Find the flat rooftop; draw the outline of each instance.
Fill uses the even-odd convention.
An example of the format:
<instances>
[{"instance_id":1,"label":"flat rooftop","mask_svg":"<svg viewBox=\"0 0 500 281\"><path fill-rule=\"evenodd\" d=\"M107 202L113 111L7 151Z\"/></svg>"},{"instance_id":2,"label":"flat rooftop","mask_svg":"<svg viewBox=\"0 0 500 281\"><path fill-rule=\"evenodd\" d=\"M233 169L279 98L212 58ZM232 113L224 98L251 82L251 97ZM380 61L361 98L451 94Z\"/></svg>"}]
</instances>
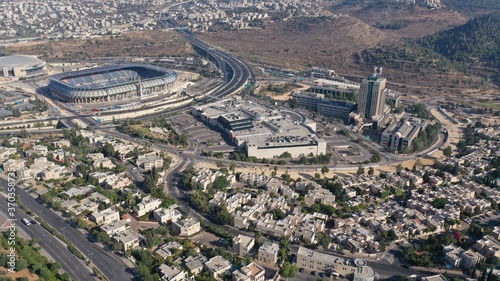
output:
<instances>
[{"instance_id":1,"label":"flat rooftop","mask_svg":"<svg viewBox=\"0 0 500 281\"><path fill-rule=\"evenodd\" d=\"M295 146L315 144L325 141L318 138L312 130L306 126L302 124L302 120L298 120L294 112L269 108L249 101L245 101L237 97L227 99L206 105L198 106L193 108L206 118L213 119L217 119L222 116L228 121L251 120L252 126L251 128L235 131L232 134L239 144L246 142L250 143L259 147L274 147Z\"/></svg>"}]
</instances>

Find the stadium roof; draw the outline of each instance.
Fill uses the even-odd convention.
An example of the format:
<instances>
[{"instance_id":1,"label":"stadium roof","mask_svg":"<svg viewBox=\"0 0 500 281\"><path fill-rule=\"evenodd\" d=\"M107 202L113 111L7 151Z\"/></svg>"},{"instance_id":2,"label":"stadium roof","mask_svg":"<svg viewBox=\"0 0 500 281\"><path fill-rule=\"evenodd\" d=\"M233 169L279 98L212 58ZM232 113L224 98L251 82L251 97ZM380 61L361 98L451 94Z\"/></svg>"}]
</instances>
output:
<instances>
[{"instance_id":1,"label":"stadium roof","mask_svg":"<svg viewBox=\"0 0 500 281\"><path fill-rule=\"evenodd\" d=\"M59 80L67 79L75 77L89 76L101 73L116 71L133 68L141 68L148 69L160 72L164 75L170 73L166 69L150 65L131 64L129 65L112 65L92 68L81 70L71 72L67 72L55 75L51 77L52 79Z\"/></svg>"},{"instance_id":2,"label":"stadium roof","mask_svg":"<svg viewBox=\"0 0 500 281\"><path fill-rule=\"evenodd\" d=\"M8 56L0 57L0 67L12 67L26 65L37 62L40 60L38 58L34 56L20 55L11 55L13 56Z\"/></svg>"}]
</instances>

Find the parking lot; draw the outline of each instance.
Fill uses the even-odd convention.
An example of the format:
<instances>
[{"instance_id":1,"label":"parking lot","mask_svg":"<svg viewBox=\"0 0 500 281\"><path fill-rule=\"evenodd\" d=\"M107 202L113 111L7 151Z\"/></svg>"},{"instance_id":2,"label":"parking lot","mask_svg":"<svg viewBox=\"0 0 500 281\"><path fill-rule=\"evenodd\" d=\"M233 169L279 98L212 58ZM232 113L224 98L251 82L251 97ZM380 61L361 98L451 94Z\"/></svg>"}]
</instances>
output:
<instances>
[{"instance_id":1,"label":"parking lot","mask_svg":"<svg viewBox=\"0 0 500 281\"><path fill-rule=\"evenodd\" d=\"M189 139L196 144L210 146L216 146L222 150L226 150L228 146L221 133L212 129L193 116L186 114L181 115L170 118L174 125L176 129L188 135Z\"/></svg>"},{"instance_id":2,"label":"parking lot","mask_svg":"<svg viewBox=\"0 0 500 281\"><path fill-rule=\"evenodd\" d=\"M211 233L203 231L198 234L191 237L191 241L194 241L195 243L204 245L208 247L225 247L225 248L229 245L230 241L229 242Z\"/></svg>"},{"instance_id":3,"label":"parking lot","mask_svg":"<svg viewBox=\"0 0 500 281\"><path fill-rule=\"evenodd\" d=\"M493 211L495 212L490 212L483 214L477 216L472 219L469 219L470 222L474 221L477 223L490 225L492 227L496 226L500 224L500 211ZM464 220L464 222L471 224L468 221Z\"/></svg>"}]
</instances>

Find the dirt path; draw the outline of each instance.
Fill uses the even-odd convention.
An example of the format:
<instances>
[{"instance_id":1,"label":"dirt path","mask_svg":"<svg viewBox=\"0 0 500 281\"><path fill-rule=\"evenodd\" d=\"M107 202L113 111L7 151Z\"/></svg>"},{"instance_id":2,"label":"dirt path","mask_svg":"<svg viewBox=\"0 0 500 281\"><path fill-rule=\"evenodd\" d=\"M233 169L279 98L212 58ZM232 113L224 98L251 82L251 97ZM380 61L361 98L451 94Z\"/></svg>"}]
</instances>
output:
<instances>
[{"instance_id":1,"label":"dirt path","mask_svg":"<svg viewBox=\"0 0 500 281\"><path fill-rule=\"evenodd\" d=\"M457 125L453 124L446 119L436 108L431 108L430 113L447 129L448 133L448 137L447 141L443 145L443 147L450 146L451 146L453 150L456 150L456 146L457 144L460 140L460 134L461 128Z\"/></svg>"}]
</instances>

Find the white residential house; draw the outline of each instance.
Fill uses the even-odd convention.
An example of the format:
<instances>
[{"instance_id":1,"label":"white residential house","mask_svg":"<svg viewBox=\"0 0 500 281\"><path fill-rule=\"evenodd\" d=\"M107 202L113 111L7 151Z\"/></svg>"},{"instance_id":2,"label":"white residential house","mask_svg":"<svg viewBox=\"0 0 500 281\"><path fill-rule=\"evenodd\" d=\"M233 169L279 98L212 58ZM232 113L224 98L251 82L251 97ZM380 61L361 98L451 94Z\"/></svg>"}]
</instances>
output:
<instances>
[{"instance_id":1,"label":"white residential house","mask_svg":"<svg viewBox=\"0 0 500 281\"><path fill-rule=\"evenodd\" d=\"M128 251L126 250L137 248L139 245L139 240L137 236L129 230L126 230L126 231L115 234L113 238L117 241L122 244L123 248L123 251Z\"/></svg>"},{"instance_id":2,"label":"white residential house","mask_svg":"<svg viewBox=\"0 0 500 281\"><path fill-rule=\"evenodd\" d=\"M231 268L231 263L220 256L215 256L205 263L205 269L209 272L211 276L219 280L219 276L222 275L227 274Z\"/></svg>"},{"instance_id":3,"label":"white residential house","mask_svg":"<svg viewBox=\"0 0 500 281\"><path fill-rule=\"evenodd\" d=\"M115 221L119 221L120 217L119 212L113 209L109 208L106 209L101 211L98 211L94 212L90 215L90 219L99 225L103 224L107 224L112 222Z\"/></svg>"},{"instance_id":4,"label":"white residential house","mask_svg":"<svg viewBox=\"0 0 500 281\"><path fill-rule=\"evenodd\" d=\"M173 222L172 223L172 230L173 234L180 236L190 236L195 234L201 231L201 227L200 223L197 219L193 218L188 218L181 220Z\"/></svg>"},{"instance_id":5,"label":"white residential house","mask_svg":"<svg viewBox=\"0 0 500 281\"><path fill-rule=\"evenodd\" d=\"M232 281L265 281L266 279L265 269L261 266L253 262L251 262L251 263L237 270L232 273Z\"/></svg>"},{"instance_id":6,"label":"white residential house","mask_svg":"<svg viewBox=\"0 0 500 281\"><path fill-rule=\"evenodd\" d=\"M135 216L139 217L143 216L149 212L154 210L158 208L161 204L161 200L159 199L154 198L151 196L147 196L142 199L141 203L137 204L134 208Z\"/></svg>"},{"instance_id":7,"label":"white residential house","mask_svg":"<svg viewBox=\"0 0 500 281\"><path fill-rule=\"evenodd\" d=\"M160 169L164 166L163 160L158 154L154 152L143 155L139 155L136 162L138 167L145 171L148 171L154 168Z\"/></svg>"},{"instance_id":8,"label":"white residential house","mask_svg":"<svg viewBox=\"0 0 500 281\"><path fill-rule=\"evenodd\" d=\"M169 266L165 264L161 264L158 268L158 271L162 280L169 281L182 281L186 279L186 275L184 271L178 267L176 266Z\"/></svg>"},{"instance_id":9,"label":"white residential house","mask_svg":"<svg viewBox=\"0 0 500 281\"><path fill-rule=\"evenodd\" d=\"M106 233L110 236L112 236L118 233L124 232L128 229L129 229L128 225L124 223L121 221L112 221L112 222L105 224L104 224L100 226L101 231L102 231Z\"/></svg>"},{"instance_id":10,"label":"white residential house","mask_svg":"<svg viewBox=\"0 0 500 281\"><path fill-rule=\"evenodd\" d=\"M172 206L169 208L161 208L154 210L153 214L154 216L154 220L156 220L163 224L167 224L166 223L180 220L182 217L182 213L174 207Z\"/></svg>"}]
</instances>

